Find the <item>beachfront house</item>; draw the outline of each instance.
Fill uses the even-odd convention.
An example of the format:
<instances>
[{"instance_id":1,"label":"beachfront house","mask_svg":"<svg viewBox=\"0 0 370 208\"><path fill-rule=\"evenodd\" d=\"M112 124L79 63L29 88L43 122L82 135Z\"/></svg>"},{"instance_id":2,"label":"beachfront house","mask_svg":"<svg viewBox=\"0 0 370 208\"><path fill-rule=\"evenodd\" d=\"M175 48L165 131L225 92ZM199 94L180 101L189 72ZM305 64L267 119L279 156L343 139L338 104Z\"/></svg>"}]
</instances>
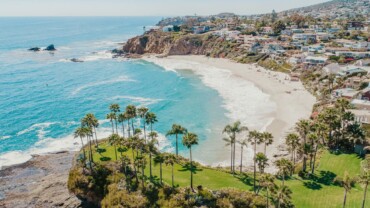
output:
<instances>
[{"instance_id":1,"label":"beachfront house","mask_svg":"<svg viewBox=\"0 0 370 208\"><path fill-rule=\"evenodd\" d=\"M332 95L334 98L345 98L350 100L354 98L358 95L359 92L355 90L352 88L343 88L339 89L333 90Z\"/></svg>"},{"instance_id":2,"label":"beachfront house","mask_svg":"<svg viewBox=\"0 0 370 208\"><path fill-rule=\"evenodd\" d=\"M362 76L367 75L368 72L365 70L359 67L355 66L351 65L353 66L345 66L341 71L337 73L340 76L357 76L361 77Z\"/></svg>"},{"instance_id":3,"label":"beachfront house","mask_svg":"<svg viewBox=\"0 0 370 208\"><path fill-rule=\"evenodd\" d=\"M306 56L304 60L304 64L309 65L323 65L321 66L325 65L328 59L328 58L320 56Z\"/></svg>"},{"instance_id":4,"label":"beachfront house","mask_svg":"<svg viewBox=\"0 0 370 208\"><path fill-rule=\"evenodd\" d=\"M210 28L209 26L194 26L192 29L195 35L196 34L202 34L207 32L211 29Z\"/></svg>"},{"instance_id":5,"label":"beachfront house","mask_svg":"<svg viewBox=\"0 0 370 208\"><path fill-rule=\"evenodd\" d=\"M356 108L356 109L363 110L370 110L370 101L368 100L357 99L353 99L351 102L352 106Z\"/></svg>"},{"instance_id":6,"label":"beachfront house","mask_svg":"<svg viewBox=\"0 0 370 208\"><path fill-rule=\"evenodd\" d=\"M352 112L355 118L355 121L360 123L363 124L370 124L370 111L368 110L354 109L349 110L349 112L350 110L351 114Z\"/></svg>"},{"instance_id":7,"label":"beachfront house","mask_svg":"<svg viewBox=\"0 0 370 208\"><path fill-rule=\"evenodd\" d=\"M337 74L342 71L342 69L339 65L338 63L333 63L329 64L323 67L323 71L327 74L329 75L330 74L335 74L333 75Z\"/></svg>"},{"instance_id":8,"label":"beachfront house","mask_svg":"<svg viewBox=\"0 0 370 208\"><path fill-rule=\"evenodd\" d=\"M174 26L172 25L166 25L168 26L164 26L162 29L163 32L170 32L174 31Z\"/></svg>"},{"instance_id":9,"label":"beachfront house","mask_svg":"<svg viewBox=\"0 0 370 208\"><path fill-rule=\"evenodd\" d=\"M292 36L293 41L294 41L307 44L310 43L315 43L317 39L317 35L316 34L308 33L297 33Z\"/></svg>"}]
</instances>

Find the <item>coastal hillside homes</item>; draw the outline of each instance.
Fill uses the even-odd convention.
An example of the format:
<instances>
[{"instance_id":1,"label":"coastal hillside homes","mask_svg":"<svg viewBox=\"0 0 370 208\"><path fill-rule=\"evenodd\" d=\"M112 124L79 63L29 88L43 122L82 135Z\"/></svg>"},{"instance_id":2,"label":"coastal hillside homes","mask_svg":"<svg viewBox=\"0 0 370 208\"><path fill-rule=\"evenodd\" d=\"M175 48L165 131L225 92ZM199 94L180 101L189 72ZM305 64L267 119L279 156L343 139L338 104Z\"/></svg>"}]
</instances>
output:
<instances>
[{"instance_id":1,"label":"coastal hillside homes","mask_svg":"<svg viewBox=\"0 0 370 208\"><path fill-rule=\"evenodd\" d=\"M356 61L355 65L358 66L363 67L370 66L370 59L362 59L357 61Z\"/></svg>"},{"instance_id":2,"label":"coastal hillside homes","mask_svg":"<svg viewBox=\"0 0 370 208\"><path fill-rule=\"evenodd\" d=\"M285 53L286 52L282 46L278 44L267 44L263 47L262 52L263 53L270 54L281 55Z\"/></svg>"},{"instance_id":3,"label":"coastal hillside homes","mask_svg":"<svg viewBox=\"0 0 370 208\"><path fill-rule=\"evenodd\" d=\"M292 37L293 41L295 41L306 44L311 43L315 43L317 39L317 35L312 33L297 33L299 34L294 34Z\"/></svg>"},{"instance_id":4,"label":"coastal hillside homes","mask_svg":"<svg viewBox=\"0 0 370 208\"><path fill-rule=\"evenodd\" d=\"M338 73L339 76L349 76L347 77L353 76L357 76L361 77L362 76L367 75L368 72L364 69L363 68L352 65L347 66L343 67L341 71L339 72Z\"/></svg>"},{"instance_id":5,"label":"coastal hillside homes","mask_svg":"<svg viewBox=\"0 0 370 208\"><path fill-rule=\"evenodd\" d=\"M347 24L347 30L351 31L358 30L364 30L364 24L362 22L358 21L349 21Z\"/></svg>"},{"instance_id":6,"label":"coastal hillside homes","mask_svg":"<svg viewBox=\"0 0 370 208\"><path fill-rule=\"evenodd\" d=\"M329 64L323 67L323 70L327 75L331 74L335 74L333 75L337 74L342 71L342 69L338 63L333 63Z\"/></svg>"},{"instance_id":7,"label":"coastal hillside homes","mask_svg":"<svg viewBox=\"0 0 370 208\"><path fill-rule=\"evenodd\" d=\"M303 63L306 65L323 66L327 63L328 58L327 57L319 56L307 56L306 58L305 56Z\"/></svg>"},{"instance_id":8,"label":"coastal hillside homes","mask_svg":"<svg viewBox=\"0 0 370 208\"><path fill-rule=\"evenodd\" d=\"M366 51L370 49L370 44L366 41L357 41L342 39L338 39L334 41L334 42L344 47L344 48L348 48L356 50L362 50Z\"/></svg>"},{"instance_id":9,"label":"coastal hillside homes","mask_svg":"<svg viewBox=\"0 0 370 208\"><path fill-rule=\"evenodd\" d=\"M274 31L272 27L262 27L261 30L261 34L266 35L270 35L274 34Z\"/></svg>"},{"instance_id":10,"label":"coastal hillside homes","mask_svg":"<svg viewBox=\"0 0 370 208\"><path fill-rule=\"evenodd\" d=\"M172 32L174 27L173 25L168 25L163 27L162 26L162 31L165 32Z\"/></svg>"},{"instance_id":11,"label":"coastal hillside homes","mask_svg":"<svg viewBox=\"0 0 370 208\"><path fill-rule=\"evenodd\" d=\"M192 29L195 35L196 34L202 34L207 32L210 31L210 27L208 26L194 26Z\"/></svg>"},{"instance_id":12,"label":"coastal hillside homes","mask_svg":"<svg viewBox=\"0 0 370 208\"><path fill-rule=\"evenodd\" d=\"M353 112L354 118L355 116L355 121L360 123L363 124L370 124L370 110L353 109L349 110L352 114Z\"/></svg>"},{"instance_id":13,"label":"coastal hillside homes","mask_svg":"<svg viewBox=\"0 0 370 208\"><path fill-rule=\"evenodd\" d=\"M337 56L341 56L355 58L357 59L370 58L370 51L363 52L351 51L341 50L339 51L335 51L335 55Z\"/></svg>"},{"instance_id":14,"label":"coastal hillside homes","mask_svg":"<svg viewBox=\"0 0 370 208\"><path fill-rule=\"evenodd\" d=\"M357 109L362 110L370 110L370 101L368 100L356 99L354 99L351 101L351 105Z\"/></svg>"},{"instance_id":15,"label":"coastal hillside homes","mask_svg":"<svg viewBox=\"0 0 370 208\"><path fill-rule=\"evenodd\" d=\"M359 93L359 92L352 88L343 88L339 89L333 90L332 95L334 98L345 98L349 100L351 100L355 98Z\"/></svg>"},{"instance_id":16,"label":"coastal hillside homes","mask_svg":"<svg viewBox=\"0 0 370 208\"><path fill-rule=\"evenodd\" d=\"M287 62L291 64L296 65L303 63L304 59L305 56L303 54L299 53L300 54L294 54L289 57L287 61Z\"/></svg>"}]
</instances>

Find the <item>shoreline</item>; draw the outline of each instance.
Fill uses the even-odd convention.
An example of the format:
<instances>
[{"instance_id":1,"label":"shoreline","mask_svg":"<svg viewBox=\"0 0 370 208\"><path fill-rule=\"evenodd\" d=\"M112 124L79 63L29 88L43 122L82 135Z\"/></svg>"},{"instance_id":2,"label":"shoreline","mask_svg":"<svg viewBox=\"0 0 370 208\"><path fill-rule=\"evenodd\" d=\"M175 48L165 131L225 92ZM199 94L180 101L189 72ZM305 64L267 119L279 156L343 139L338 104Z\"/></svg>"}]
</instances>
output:
<instances>
[{"instance_id":1,"label":"shoreline","mask_svg":"<svg viewBox=\"0 0 370 208\"><path fill-rule=\"evenodd\" d=\"M242 80L251 83L261 91L260 93L269 95L269 102L273 103L275 107L271 112L262 112L262 120L264 120L264 124L256 128L248 126L251 130L267 131L273 134L274 138L273 144L267 147L266 153L269 159L271 164L274 158L286 155L288 153L283 150L285 134L294 129L295 123L301 119L307 119L311 114L313 106L317 99L306 90L300 81L290 81L288 75L280 72L275 72L263 68L254 64L244 64L233 62L227 59L215 58L210 58L203 56L188 55L184 56L170 56L162 58L155 57L155 55L147 55L141 59L161 66L169 70L191 70L200 76L209 76L199 72L206 68L213 68L213 70L226 70L230 73L230 77L224 77L221 81L228 85L227 79ZM226 166L229 159L229 149L223 145L218 145L215 149L215 143L223 143L220 136L217 140L211 139L206 140L211 140L206 145L202 145L201 153L208 153L213 155L221 161L213 161L210 166ZM246 157L242 159L247 161L247 166L252 164L251 158L253 151L249 148L246 153ZM231 122L238 120L243 121L243 115L238 118L229 117ZM269 172L274 172L277 170L271 165L265 170ZM259 145L256 152L264 152L263 145ZM220 89L214 88L219 91L222 97L224 96ZM200 67L193 67L200 63ZM238 164L238 152L237 154L237 166ZM257 94L256 98L261 95ZM211 144L212 148L208 148ZM232 101L224 98L227 101ZM238 107L243 109L243 106ZM240 136L245 138L245 135ZM221 158L220 154L224 155Z\"/></svg>"},{"instance_id":2,"label":"shoreline","mask_svg":"<svg viewBox=\"0 0 370 208\"><path fill-rule=\"evenodd\" d=\"M76 152L68 151L62 151L43 155L33 155L31 159L24 163L5 167L0 172L0 207L72 207L80 207L83 203L73 194L69 193L67 186L69 171L73 164L73 159Z\"/></svg>"}]
</instances>

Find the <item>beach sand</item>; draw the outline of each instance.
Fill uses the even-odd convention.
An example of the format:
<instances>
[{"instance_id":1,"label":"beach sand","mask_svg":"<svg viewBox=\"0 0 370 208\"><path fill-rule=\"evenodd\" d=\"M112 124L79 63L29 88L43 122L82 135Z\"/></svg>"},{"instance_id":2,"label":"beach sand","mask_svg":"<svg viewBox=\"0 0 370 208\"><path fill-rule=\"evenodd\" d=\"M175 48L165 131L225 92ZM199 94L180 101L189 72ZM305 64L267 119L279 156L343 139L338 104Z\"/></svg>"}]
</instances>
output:
<instances>
[{"instance_id":1,"label":"beach sand","mask_svg":"<svg viewBox=\"0 0 370 208\"><path fill-rule=\"evenodd\" d=\"M267 70L254 64L242 64L233 62L227 59L218 59L201 56L194 56L171 56L164 58L158 58L154 56L148 56L142 59L168 68L172 66L174 70L183 69L189 69L197 73L197 70L203 70L206 68L220 69L229 71L230 75L225 77L221 83L220 93L223 94L222 87L222 82L225 81L225 88L234 87L229 83L230 79L237 83L241 79L252 83L262 92L259 94L266 94L270 96L268 102L274 104L270 111L261 112L264 118L259 119L264 121L264 126L258 125L254 126L259 128L255 130L267 131L273 134L274 138L273 144L267 147L266 155L267 155L271 164L277 156L283 156L288 154L284 147L284 138L287 133L293 130L296 122L301 119L308 119L311 114L313 106L317 99L307 91L303 86L301 82L294 81L290 81L288 75L283 73ZM215 166L220 165L229 165L230 153L229 147L226 148L220 132L219 138L211 138L204 142L195 152L194 157L202 162L206 164ZM246 152L243 158L246 162L246 167L252 165L253 152L250 147ZM235 109L240 115L232 115L230 120L246 120L245 115L241 115L242 110L246 106L239 106L240 110ZM274 172L277 170L271 165L265 170L269 172ZM264 147L260 144L256 152L264 152ZM237 166L239 163L239 156L237 156ZM249 121L249 125L253 126L253 122ZM201 76L208 76L201 73ZM240 136L245 137L246 135Z\"/></svg>"}]
</instances>

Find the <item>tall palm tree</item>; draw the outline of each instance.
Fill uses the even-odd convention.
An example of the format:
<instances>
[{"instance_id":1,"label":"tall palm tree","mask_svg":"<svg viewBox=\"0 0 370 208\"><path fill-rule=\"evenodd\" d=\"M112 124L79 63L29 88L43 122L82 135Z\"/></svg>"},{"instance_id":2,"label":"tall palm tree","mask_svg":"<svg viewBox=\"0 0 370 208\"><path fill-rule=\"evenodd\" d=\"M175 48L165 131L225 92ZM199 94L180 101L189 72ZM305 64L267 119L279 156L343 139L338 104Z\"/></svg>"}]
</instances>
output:
<instances>
[{"instance_id":1,"label":"tall palm tree","mask_svg":"<svg viewBox=\"0 0 370 208\"><path fill-rule=\"evenodd\" d=\"M110 144L110 145L114 146L115 153L115 157L117 161L118 160L117 153L117 145L119 144L120 140L120 136L117 134L113 134L109 136L108 140Z\"/></svg>"},{"instance_id":2,"label":"tall palm tree","mask_svg":"<svg viewBox=\"0 0 370 208\"><path fill-rule=\"evenodd\" d=\"M310 159L309 166L311 170L312 175L313 173L315 164L314 158L316 150L317 147L318 149L318 142L319 138L318 137L317 132L310 132L307 137L309 141L309 144L307 144L308 151L307 151L309 155Z\"/></svg>"},{"instance_id":3,"label":"tall palm tree","mask_svg":"<svg viewBox=\"0 0 370 208\"><path fill-rule=\"evenodd\" d=\"M276 166L278 169L278 175L281 176L282 180L282 185L284 185L285 179L286 176L290 174L291 174L293 166L292 162L284 158L280 158L282 159L277 160L274 162Z\"/></svg>"},{"instance_id":4,"label":"tall palm tree","mask_svg":"<svg viewBox=\"0 0 370 208\"><path fill-rule=\"evenodd\" d=\"M143 191L145 187L144 183L145 179L144 169L145 171L146 164L146 160L144 156L137 156L135 160L135 166L139 169L141 169L141 174L142 186Z\"/></svg>"},{"instance_id":5,"label":"tall palm tree","mask_svg":"<svg viewBox=\"0 0 370 208\"><path fill-rule=\"evenodd\" d=\"M131 119L131 123L132 131L133 132L135 131L134 124L133 125L134 120L137 116L137 111L135 106L133 105L128 105L126 108L125 112L128 118L128 121L129 123Z\"/></svg>"},{"instance_id":6,"label":"tall palm tree","mask_svg":"<svg viewBox=\"0 0 370 208\"><path fill-rule=\"evenodd\" d=\"M89 113L87 114L86 114L84 118L81 121L82 126L87 126L91 128L92 128L93 132L93 133L95 136L95 142L98 147L97 135L96 128L98 128L99 124L99 122L97 118L96 118L94 114L90 113Z\"/></svg>"},{"instance_id":7,"label":"tall palm tree","mask_svg":"<svg viewBox=\"0 0 370 208\"><path fill-rule=\"evenodd\" d=\"M365 139L365 134L366 134L364 130L363 130L361 126L358 122L354 122L354 123L348 125L347 128L349 139L353 145L353 150L355 149L355 145L358 143L363 143Z\"/></svg>"},{"instance_id":8,"label":"tall palm tree","mask_svg":"<svg viewBox=\"0 0 370 208\"><path fill-rule=\"evenodd\" d=\"M266 190L266 207L268 208L269 206L269 191L272 191L275 186L274 179L276 178L273 175L269 174L263 174L259 179L259 183L261 188Z\"/></svg>"},{"instance_id":9,"label":"tall palm tree","mask_svg":"<svg viewBox=\"0 0 370 208\"><path fill-rule=\"evenodd\" d=\"M222 133L226 133L228 136L229 142L224 139L224 140L230 144L231 148L231 171L234 175L235 171L235 162L236 138L237 134L238 134L244 131L248 131L248 128L244 126L242 126L240 121L237 121L232 124L225 126Z\"/></svg>"},{"instance_id":10,"label":"tall palm tree","mask_svg":"<svg viewBox=\"0 0 370 208\"><path fill-rule=\"evenodd\" d=\"M116 119L116 114L112 112L106 115L106 119L110 120L112 127L112 134L116 133L114 131L114 122Z\"/></svg>"},{"instance_id":11,"label":"tall palm tree","mask_svg":"<svg viewBox=\"0 0 370 208\"><path fill-rule=\"evenodd\" d=\"M190 155L190 169L191 167L190 186L191 188L194 192L193 185L193 170L192 153L192 146L198 144L198 137L197 135L193 133L187 132L187 133L183 135L182 141L183 145L189 149Z\"/></svg>"},{"instance_id":12,"label":"tall palm tree","mask_svg":"<svg viewBox=\"0 0 370 208\"><path fill-rule=\"evenodd\" d=\"M273 199L277 208L281 208L282 205L285 205L284 207L288 207L286 205L287 205L291 204L290 199L291 201L291 197L292 191L288 188L290 187L283 185L279 185L281 186L276 186L273 193L274 195Z\"/></svg>"},{"instance_id":13,"label":"tall palm tree","mask_svg":"<svg viewBox=\"0 0 370 208\"><path fill-rule=\"evenodd\" d=\"M262 141L264 144L264 153L266 156L266 148L267 146L272 144L273 142L273 137L271 133L267 132L263 132L262 135Z\"/></svg>"},{"instance_id":14,"label":"tall palm tree","mask_svg":"<svg viewBox=\"0 0 370 208\"><path fill-rule=\"evenodd\" d=\"M243 140L237 142L240 144L241 150L240 166L240 174L242 173L243 161L243 157L244 147L247 147L248 143L248 140L247 139L243 139Z\"/></svg>"},{"instance_id":15,"label":"tall palm tree","mask_svg":"<svg viewBox=\"0 0 370 208\"><path fill-rule=\"evenodd\" d=\"M345 171L343 178L340 177L336 177L334 180L335 182L340 184L344 189L344 195L343 204L343 208L345 208L346 204L347 197L347 193L351 191L352 187L353 186L355 182L354 178L351 178L348 173L349 172Z\"/></svg>"},{"instance_id":16,"label":"tall palm tree","mask_svg":"<svg viewBox=\"0 0 370 208\"><path fill-rule=\"evenodd\" d=\"M157 141L158 134L156 132L153 132L149 133L149 135L150 140L147 144L149 156L149 160L150 174L150 178L152 178L152 156L153 154L157 154L158 152L157 148L156 147L157 143L158 145L158 139Z\"/></svg>"},{"instance_id":17,"label":"tall palm tree","mask_svg":"<svg viewBox=\"0 0 370 208\"><path fill-rule=\"evenodd\" d=\"M310 126L311 124L309 120L306 120L302 119L297 123L295 128L297 132L298 132L300 136L303 141L302 145L305 147L306 145L307 140L307 136L310 130ZM302 153L304 154L303 158L303 162L302 171L305 172L306 172L307 166L307 159L306 154L307 156L306 148L304 148L303 147L304 152Z\"/></svg>"},{"instance_id":18,"label":"tall palm tree","mask_svg":"<svg viewBox=\"0 0 370 208\"><path fill-rule=\"evenodd\" d=\"M155 113L151 112L148 112L145 116L145 120L146 124L150 125L151 132L153 132L153 124L157 122L158 122L157 118Z\"/></svg>"},{"instance_id":19,"label":"tall palm tree","mask_svg":"<svg viewBox=\"0 0 370 208\"><path fill-rule=\"evenodd\" d=\"M114 121L115 121L116 133L118 134L117 118L118 117L117 113L120 112L120 108L119 104L111 104L109 107L110 111L115 114Z\"/></svg>"},{"instance_id":20,"label":"tall palm tree","mask_svg":"<svg viewBox=\"0 0 370 208\"><path fill-rule=\"evenodd\" d=\"M258 154L257 152L256 159L255 157L256 162L261 174L265 173L264 172L265 167L269 165L268 163L268 159L265 154L264 154L260 152Z\"/></svg>"},{"instance_id":21,"label":"tall palm tree","mask_svg":"<svg viewBox=\"0 0 370 208\"><path fill-rule=\"evenodd\" d=\"M146 126L145 117L149 110L147 107L141 107L137 109L137 113L138 115L141 119L141 121L143 121L144 137L145 141L147 140L146 137Z\"/></svg>"},{"instance_id":22,"label":"tall palm tree","mask_svg":"<svg viewBox=\"0 0 370 208\"><path fill-rule=\"evenodd\" d=\"M176 139L176 156L178 156L178 135L183 134L185 134L187 131L187 129L183 127L182 126L177 124L173 124L171 130L169 130L166 134L166 136L170 136L175 135Z\"/></svg>"},{"instance_id":23,"label":"tall palm tree","mask_svg":"<svg viewBox=\"0 0 370 208\"><path fill-rule=\"evenodd\" d=\"M124 124L125 126L124 122L128 119L126 114L124 113L120 113L118 116L118 124L119 122L122 126L122 136L125 137L125 129Z\"/></svg>"},{"instance_id":24,"label":"tall palm tree","mask_svg":"<svg viewBox=\"0 0 370 208\"><path fill-rule=\"evenodd\" d=\"M161 153L157 153L154 158L154 163L155 165L158 164L160 165L160 183L163 184L162 165L164 162L164 155Z\"/></svg>"},{"instance_id":25,"label":"tall palm tree","mask_svg":"<svg viewBox=\"0 0 370 208\"><path fill-rule=\"evenodd\" d=\"M122 168L124 172L125 176L127 173L127 168L130 164L131 162L130 158L126 155L124 155L120 157L121 163L122 164Z\"/></svg>"},{"instance_id":26,"label":"tall palm tree","mask_svg":"<svg viewBox=\"0 0 370 208\"><path fill-rule=\"evenodd\" d=\"M260 144L262 140L262 134L259 132L255 130L251 131L250 131L248 136L248 140L254 148L254 155L253 159L254 165L254 192L256 192L256 158L257 144Z\"/></svg>"},{"instance_id":27,"label":"tall palm tree","mask_svg":"<svg viewBox=\"0 0 370 208\"><path fill-rule=\"evenodd\" d=\"M83 127L80 127L76 129L74 133L74 138L78 138L78 137L80 138L83 152L83 157L84 155L83 161L87 160L86 159L86 154L84 146L83 138L86 137L86 132Z\"/></svg>"},{"instance_id":28,"label":"tall palm tree","mask_svg":"<svg viewBox=\"0 0 370 208\"><path fill-rule=\"evenodd\" d=\"M165 157L165 164L167 165L171 165L171 180L172 178L171 183L173 188L174 186L174 165L176 161L176 157L172 154L167 154Z\"/></svg>"},{"instance_id":29,"label":"tall palm tree","mask_svg":"<svg viewBox=\"0 0 370 208\"><path fill-rule=\"evenodd\" d=\"M89 157L90 161L89 165L92 172L92 163L94 162L93 159L92 145L92 141L91 141L93 136L92 129L89 127L83 127L83 131L84 131L88 141L89 147Z\"/></svg>"},{"instance_id":30,"label":"tall palm tree","mask_svg":"<svg viewBox=\"0 0 370 208\"><path fill-rule=\"evenodd\" d=\"M286 144L289 148L289 150L291 153L292 154L291 159L293 163L293 166L295 166L296 152L297 148L300 146L300 142L299 137L297 134L293 133L289 133L285 138L285 142Z\"/></svg>"},{"instance_id":31,"label":"tall palm tree","mask_svg":"<svg viewBox=\"0 0 370 208\"><path fill-rule=\"evenodd\" d=\"M362 204L362 208L365 208L365 201L367 193L367 190L370 183L370 159L368 159L361 162L361 173L359 177L358 178L358 182L363 185L364 191L363 201Z\"/></svg>"}]
</instances>

